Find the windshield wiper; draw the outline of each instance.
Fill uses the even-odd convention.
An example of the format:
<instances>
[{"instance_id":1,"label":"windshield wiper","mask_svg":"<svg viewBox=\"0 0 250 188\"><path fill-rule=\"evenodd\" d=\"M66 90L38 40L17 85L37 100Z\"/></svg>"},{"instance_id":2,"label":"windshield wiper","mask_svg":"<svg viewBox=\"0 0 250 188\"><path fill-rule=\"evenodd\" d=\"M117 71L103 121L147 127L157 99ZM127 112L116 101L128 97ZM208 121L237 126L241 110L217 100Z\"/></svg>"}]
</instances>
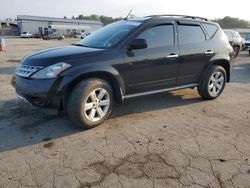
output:
<instances>
[{"instance_id":1,"label":"windshield wiper","mask_svg":"<svg viewBox=\"0 0 250 188\"><path fill-rule=\"evenodd\" d=\"M74 44L70 44L76 46L87 47L87 46L77 43L72 43Z\"/></svg>"}]
</instances>

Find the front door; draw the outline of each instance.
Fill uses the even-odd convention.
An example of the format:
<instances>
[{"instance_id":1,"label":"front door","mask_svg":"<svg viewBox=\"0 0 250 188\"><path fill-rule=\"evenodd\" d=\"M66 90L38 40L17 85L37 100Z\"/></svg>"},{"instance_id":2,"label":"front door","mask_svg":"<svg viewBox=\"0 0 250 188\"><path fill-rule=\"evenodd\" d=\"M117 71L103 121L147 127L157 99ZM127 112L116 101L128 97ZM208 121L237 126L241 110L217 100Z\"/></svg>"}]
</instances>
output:
<instances>
[{"instance_id":1,"label":"front door","mask_svg":"<svg viewBox=\"0 0 250 188\"><path fill-rule=\"evenodd\" d=\"M175 40L175 30L173 24L161 24L149 27L135 38L141 39L145 39L148 45L149 46L145 49L129 51L125 50L124 55L124 63L122 72L126 87L126 95L138 93L158 90L173 87L176 85L176 81L178 62L178 58L179 52L178 47Z\"/></svg>"}]
</instances>

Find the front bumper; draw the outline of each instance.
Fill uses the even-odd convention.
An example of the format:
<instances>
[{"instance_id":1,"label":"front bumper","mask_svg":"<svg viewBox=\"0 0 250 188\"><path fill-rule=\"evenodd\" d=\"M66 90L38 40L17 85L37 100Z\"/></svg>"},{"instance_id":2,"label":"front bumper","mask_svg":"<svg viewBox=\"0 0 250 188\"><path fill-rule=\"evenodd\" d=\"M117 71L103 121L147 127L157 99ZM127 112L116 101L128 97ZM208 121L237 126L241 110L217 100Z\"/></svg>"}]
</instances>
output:
<instances>
[{"instance_id":1,"label":"front bumper","mask_svg":"<svg viewBox=\"0 0 250 188\"><path fill-rule=\"evenodd\" d=\"M35 106L45 108L49 107L54 108L60 108L61 100L62 99L61 95L57 92L57 88L59 84L61 79L43 79L45 80L39 79L28 79L14 75L11 80L11 84L16 90L16 94L17 98L25 102L28 102Z\"/></svg>"}]
</instances>

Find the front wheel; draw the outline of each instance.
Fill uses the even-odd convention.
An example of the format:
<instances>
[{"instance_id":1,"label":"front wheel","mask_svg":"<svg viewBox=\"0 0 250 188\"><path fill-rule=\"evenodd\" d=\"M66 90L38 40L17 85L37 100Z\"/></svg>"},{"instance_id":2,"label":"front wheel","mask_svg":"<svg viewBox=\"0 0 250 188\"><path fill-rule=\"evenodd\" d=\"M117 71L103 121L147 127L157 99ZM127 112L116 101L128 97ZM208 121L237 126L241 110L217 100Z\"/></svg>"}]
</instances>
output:
<instances>
[{"instance_id":1,"label":"front wheel","mask_svg":"<svg viewBox=\"0 0 250 188\"><path fill-rule=\"evenodd\" d=\"M198 87L198 92L201 97L205 99L214 99L220 96L224 89L226 82L226 72L224 68L220 66L219 66L214 65L210 67L207 74L204 79Z\"/></svg>"},{"instance_id":2,"label":"front wheel","mask_svg":"<svg viewBox=\"0 0 250 188\"><path fill-rule=\"evenodd\" d=\"M112 110L113 100L113 91L110 85L106 81L99 79L89 79L81 82L72 90L69 96L67 108L68 114L70 119L77 125L81 127L90 128L96 127L98 125L108 118Z\"/></svg>"}]
</instances>

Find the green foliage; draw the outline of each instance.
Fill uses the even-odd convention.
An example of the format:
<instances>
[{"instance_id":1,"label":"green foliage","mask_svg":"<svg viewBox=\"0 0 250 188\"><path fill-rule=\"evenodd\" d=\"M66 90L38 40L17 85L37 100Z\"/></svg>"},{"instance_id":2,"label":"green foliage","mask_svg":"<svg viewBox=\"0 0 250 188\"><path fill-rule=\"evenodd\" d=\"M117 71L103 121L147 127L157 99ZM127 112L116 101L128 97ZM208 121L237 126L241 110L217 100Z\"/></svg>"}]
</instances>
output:
<instances>
[{"instance_id":1,"label":"green foliage","mask_svg":"<svg viewBox=\"0 0 250 188\"><path fill-rule=\"evenodd\" d=\"M221 27L225 29L228 28L250 28L250 22L248 21L237 18L233 18L233 17L226 16L226 17L218 19L215 19L214 21L220 24ZM85 16L82 14L76 17L74 16L73 15L72 19L89 20L95 20L100 21L105 25L123 19L120 17L121 18L116 18L108 17L103 15L99 16L100 15L93 14L89 16Z\"/></svg>"},{"instance_id":2,"label":"green foliage","mask_svg":"<svg viewBox=\"0 0 250 188\"><path fill-rule=\"evenodd\" d=\"M233 18L233 17L226 16L226 17L219 19L215 19L214 21L220 24L221 27L225 29L230 28L250 28L250 22L248 21L237 18Z\"/></svg>"},{"instance_id":3,"label":"green foliage","mask_svg":"<svg viewBox=\"0 0 250 188\"><path fill-rule=\"evenodd\" d=\"M94 14L93 14L89 16L85 16L81 14L79 16L75 17L73 15L72 19L88 20L92 20L101 21L104 25L108 25L107 24L123 19L121 18L114 18L101 15L101 16Z\"/></svg>"}]
</instances>

